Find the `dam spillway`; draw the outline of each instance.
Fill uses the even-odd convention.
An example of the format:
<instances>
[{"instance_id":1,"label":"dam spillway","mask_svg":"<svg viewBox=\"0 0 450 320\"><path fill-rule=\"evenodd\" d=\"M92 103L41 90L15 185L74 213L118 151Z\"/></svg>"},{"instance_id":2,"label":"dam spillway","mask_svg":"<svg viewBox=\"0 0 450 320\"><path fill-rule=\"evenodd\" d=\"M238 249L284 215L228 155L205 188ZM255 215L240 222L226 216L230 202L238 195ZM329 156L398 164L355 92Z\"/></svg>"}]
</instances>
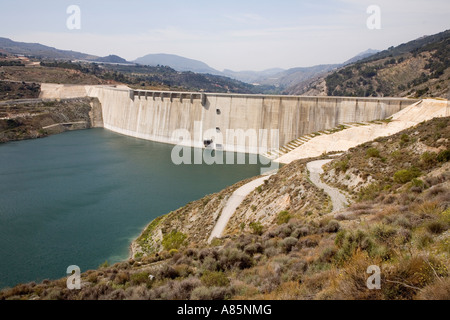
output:
<instances>
[{"instance_id":1,"label":"dam spillway","mask_svg":"<svg viewBox=\"0 0 450 320\"><path fill-rule=\"evenodd\" d=\"M174 132L181 130L189 133L190 140L182 144L200 148L205 147L205 141L213 140L214 132L223 135L220 145L224 151L231 151L251 153L260 153L260 139L253 140L247 137L243 140L235 140L235 131L252 132L260 137L265 129L268 133L265 147L270 150L280 147L301 136L332 128L345 123L355 123L386 119L419 100L399 98L371 98L284 96L229 94L153 91L135 90L105 87L92 87L87 90L89 96L98 98L102 106L104 127L118 133L138 138L170 144L180 144L180 139ZM275 130L277 135L270 135Z\"/></svg>"}]
</instances>

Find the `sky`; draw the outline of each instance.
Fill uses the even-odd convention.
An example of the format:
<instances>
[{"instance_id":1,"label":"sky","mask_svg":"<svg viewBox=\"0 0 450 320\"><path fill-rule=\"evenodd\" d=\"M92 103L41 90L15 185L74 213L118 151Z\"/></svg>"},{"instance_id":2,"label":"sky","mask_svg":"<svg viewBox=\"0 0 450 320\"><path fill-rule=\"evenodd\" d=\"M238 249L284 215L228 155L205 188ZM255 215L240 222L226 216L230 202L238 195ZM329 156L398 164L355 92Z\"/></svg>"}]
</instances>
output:
<instances>
[{"instance_id":1,"label":"sky","mask_svg":"<svg viewBox=\"0 0 450 320\"><path fill-rule=\"evenodd\" d=\"M446 0L285 0L228 0L224 1L208 0L160 0L156 1L132 0L125 1L113 0L47 0L33 1L18 0L10 1L2 0L0 6L0 37L6 37L16 41L39 43L60 49L71 50L102 56L116 54L130 61L151 53L168 53L203 61L217 70L229 69L237 71L248 70L263 70L277 67L281 68L306 67L321 64L341 63L370 48L381 50L410 41L425 35L430 35L450 29L450 1ZM66 23L71 14L66 13L69 5L77 5L80 9L80 29L70 30ZM371 4L380 8L380 29L368 29L367 20L373 15L366 11Z\"/></svg>"}]
</instances>

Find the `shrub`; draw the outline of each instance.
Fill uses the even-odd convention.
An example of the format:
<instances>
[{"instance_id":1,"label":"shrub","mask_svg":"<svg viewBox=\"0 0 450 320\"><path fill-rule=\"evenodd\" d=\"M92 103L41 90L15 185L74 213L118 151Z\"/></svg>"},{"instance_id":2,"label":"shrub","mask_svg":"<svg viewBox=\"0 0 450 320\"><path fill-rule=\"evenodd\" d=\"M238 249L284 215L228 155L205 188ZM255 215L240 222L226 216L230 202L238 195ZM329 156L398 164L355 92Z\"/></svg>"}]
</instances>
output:
<instances>
[{"instance_id":1,"label":"shrub","mask_svg":"<svg viewBox=\"0 0 450 320\"><path fill-rule=\"evenodd\" d=\"M379 194L382 190L383 189L379 182L375 182L373 183L372 183L366 187L361 189L360 193L359 194L359 199L362 200L374 200Z\"/></svg>"},{"instance_id":2,"label":"shrub","mask_svg":"<svg viewBox=\"0 0 450 320\"><path fill-rule=\"evenodd\" d=\"M263 248L261 244L259 243L251 243L253 244L249 244L244 248L244 252L250 255L253 255L257 253L261 253L263 252Z\"/></svg>"},{"instance_id":3,"label":"shrub","mask_svg":"<svg viewBox=\"0 0 450 320\"><path fill-rule=\"evenodd\" d=\"M324 229L325 232L332 233L336 233L340 230L340 226L339 222L335 220L331 220Z\"/></svg>"},{"instance_id":4,"label":"shrub","mask_svg":"<svg viewBox=\"0 0 450 320\"><path fill-rule=\"evenodd\" d=\"M349 168L349 160L347 159L343 160L340 161L336 162L335 161L334 168L335 168L337 172L342 172L346 173Z\"/></svg>"},{"instance_id":5,"label":"shrub","mask_svg":"<svg viewBox=\"0 0 450 320\"><path fill-rule=\"evenodd\" d=\"M134 285L140 285L148 282L150 274L147 272L144 272L140 273L136 273L131 275L130 278L130 282Z\"/></svg>"},{"instance_id":6,"label":"shrub","mask_svg":"<svg viewBox=\"0 0 450 320\"><path fill-rule=\"evenodd\" d=\"M157 274L157 278L160 279L166 279L164 278L174 279L178 277L179 275L177 271L172 267L166 264L162 268L158 270Z\"/></svg>"},{"instance_id":7,"label":"shrub","mask_svg":"<svg viewBox=\"0 0 450 320\"><path fill-rule=\"evenodd\" d=\"M422 163L429 166L434 164L437 159L437 157L436 153L432 152L426 152L422 154L421 159Z\"/></svg>"},{"instance_id":8,"label":"shrub","mask_svg":"<svg viewBox=\"0 0 450 320\"><path fill-rule=\"evenodd\" d=\"M188 300L195 289L201 286L201 281L196 278L190 278L180 281L170 281L164 285L153 290L151 292L149 299L153 300L157 299L170 300Z\"/></svg>"},{"instance_id":9,"label":"shrub","mask_svg":"<svg viewBox=\"0 0 450 320\"><path fill-rule=\"evenodd\" d=\"M289 222L292 217L288 211L282 211L278 214L277 219L277 224L280 225L284 224Z\"/></svg>"},{"instance_id":10,"label":"shrub","mask_svg":"<svg viewBox=\"0 0 450 320\"><path fill-rule=\"evenodd\" d=\"M195 289L193 291L191 296L191 300L223 300L228 299L226 298L230 296L229 290L225 288L220 288L214 287L210 288L202 286Z\"/></svg>"},{"instance_id":11,"label":"shrub","mask_svg":"<svg viewBox=\"0 0 450 320\"><path fill-rule=\"evenodd\" d=\"M425 187L425 185L424 181L420 180L421 179L414 178L413 180L412 178L411 185L412 187L417 188L424 189Z\"/></svg>"},{"instance_id":12,"label":"shrub","mask_svg":"<svg viewBox=\"0 0 450 320\"><path fill-rule=\"evenodd\" d=\"M130 279L129 274L126 272L119 272L114 279L114 283L115 283L119 285L123 285L129 281Z\"/></svg>"},{"instance_id":13,"label":"shrub","mask_svg":"<svg viewBox=\"0 0 450 320\"><path fill-rule=\"evenodd\" d=\"M291 236L297 238L305 237L311 233L311 230L307 227L306 226L304 227L297 228L292 232Z\"/></svg>"},{"instance_id":14,"label":"shrub","mask_svg":"<svg viewBox=\"0 0 450 320\"><path fill-rule=\"evenodd\" d=\"M428 233L423 233L425 234L421 234L418 238L417 245L419 249L425 249L429 245L433 243L433 237Z\"/></svg>"},{"instance_id":15,"label":"shrub","mask_svg":"<svg viewBox=\"0 0 450 320\"><path fill-rule=\"evenodd\" d=\"M365 251L371 254L375 247L375 245L370 236L363 231L359 229L353 232L343 230L338 232L335 239L335 243L338 248L338 250L335 256L335 259L338 264L342 264L349 259L355 254L357 250Z\"/></svg>"},{"instance_id":16,"label":"shrub","mask_svg":"<svg viewBox=\"0 0 450 320\"><path fill-rule=\"evenodd\" d=\"M169 251L173 249L180 249L185 243L187 236L181 232L173 231L171 233L164 235L162 242L162 244L165 250Z\"/></svg>"},{"instance_id":17,"label":"shrub","mask_svg":"<svg viewBox=\"0 0 450 320\"><path fill-rule=\"evenodd\" d=\"M251 257L247 254L235 248L231 249L226 249L221 251L220 254L219 265L218 267L223 271L229 270L235 268L243 270L249 268L253 266L253 261Z\"/></svg>"},{"instance_id":18,"label":"shrub","mask_svg":"<svg viewBox=\"0 0 450 320\"><path fill-rule=\"evenodd\" d=\"M226 275L222 272L216 272L206 271L202 276L200 280L201 280L204 285L208 287L224 287L228 286L230 282Z\"/></svg>"},{"instance_id":19,"label":"shrub","mask_svg":"<svg viewBox=\"0 0 450 320\"><path fill-rule=\"evenodd\" d=\"M396 229L388 225L383 224L379 224L372 229L372 233L376 239L382 242L387 242L393 237L397 234L397 233Z\"/></svg>"},{"instance_id":20,"label":"shrub","mask_svg":"<svg viewBox=\"0 0 450 320\"><path fill-rule=\"evenodd\" d=\"M405 134L404 133L401 137L401 144L403 145L409 142L410 142L410 138L409 135Z\"/></svg>"},{"instance_id":21,"label":"shrub","mask_svg":"<svg viewBox=\"0 0 450 320\"><path fill-rule=\"evenodd\" d=\"M374 148L369 148L371 149L368 149L366 153L369 158L378 158L380 157L380 153L378 149Z\"/></svg>"},{"instance_id":22,"label":"shrub","mask_svg":"<svg viewBox=\"0 0 450 320\"><path fill-rule=\"evenodd\" d=\"M253 234L258 235L262 235L263 231L263 227L261 223L259 222L253 222L249 224L249 226L251 229Z\"/></svg>"},{"instance_id":23,"label":"shrub","mask_svg":"<svg viewBox=\"0 0 450 320\"><path fill-rule=\"evenodd\" d=\"M427 224L427 229L430 233L435 234L440 234L446 231L447 229L447 227L445 223L441 221L433 221Z\"/></svg>"},{"instance_id":24,"label":"shrub","mask_svg":"<svg viewBox=\"0 0 450 320\"><path fill-rule=\"evenodd\" d=\"M424 288L420 293L418 298L420 299L427 300L448 300L450 296L450 278L448 277L440 281L436 281L432 284Z\"/></svg>"},{"instance_id":25,"label":"shrub","mask_svg":"<svg viewBox=\"0 0 450 320\"><path fill-rule=\"evenodd\" d=\"M409 182L415 178L419 177L421 174L420 170L414 167L412 167L412 168L404 170L397 171L394 175L394 182L401 184L405 184L405 183Z\"/></svg>"},{"instance_id":26,"label":"shrub","mask_svg":"<svg viewBox=\"0 0 450 320\"><path fill-rule=\"evenodd\" d=\"M322 252L320 255L319 260L323 263L331 263L333 260L336 254L336 249L333 247L326 247Z\"/></svg>"},{"instance_id":27,"label":"shrub","mask_svg":"<svg viewBox=\"0 0 450 320\"><path fill-rule=\"evenodd\" d=\"M446 162L450 161L450 150L446 150L441 152L437 155L437 161L442 162Z\"/></svg>"},{"instance_id":28,"label":"shrub","mask_svg":"<svg viewBox=\"0 0 450 320\"><path fill-rule=\"evenodd\" d=\"M290 237L286 238L282 241L282 245L285 251L286 252L290 252L294 246L296 246L298 242L298 239L293 237Z\"/></svg>"}]
</instances>

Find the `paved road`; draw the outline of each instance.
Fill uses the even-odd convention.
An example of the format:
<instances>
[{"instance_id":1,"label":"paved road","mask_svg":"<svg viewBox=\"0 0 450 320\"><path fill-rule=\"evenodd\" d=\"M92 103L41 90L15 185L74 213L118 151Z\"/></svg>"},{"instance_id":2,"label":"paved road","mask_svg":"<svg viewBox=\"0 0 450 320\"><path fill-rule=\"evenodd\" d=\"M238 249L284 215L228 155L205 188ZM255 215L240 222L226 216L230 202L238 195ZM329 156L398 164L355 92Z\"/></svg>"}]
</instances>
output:
<instances>
[{"instance_id":1,"label":"paved road","mask_svg":"<svg viewBox=\"0 0 450 320\"><path fill-rule=\"evenodd\" d=\"M258 187L265 183L263 182L269 179L271 175L269 175L252 181L236 190L232 195L225 206L220 217L215 226L208 240L209 244L214 238L220 238L222 235L230 219L235 212L239 206L248 195Z\"/></svg>"},{"instance_id":2,"label":"paved road","mask_svg":"<svg viewBox=\"0 0 450 320\"><path fill-rule=\"evenodd\" d=\"M345 195L341 193L341 191L326 184L321 180L321 175L324 171L322 166L334 160L321 160L307 163L307 167L310 173L310 179L312 183L316 185L319 189L323 189L325 193L329 195L331 198L333 206L333 213L337 212L347 207L349 203Z\"/></svg>"}]
</instances>

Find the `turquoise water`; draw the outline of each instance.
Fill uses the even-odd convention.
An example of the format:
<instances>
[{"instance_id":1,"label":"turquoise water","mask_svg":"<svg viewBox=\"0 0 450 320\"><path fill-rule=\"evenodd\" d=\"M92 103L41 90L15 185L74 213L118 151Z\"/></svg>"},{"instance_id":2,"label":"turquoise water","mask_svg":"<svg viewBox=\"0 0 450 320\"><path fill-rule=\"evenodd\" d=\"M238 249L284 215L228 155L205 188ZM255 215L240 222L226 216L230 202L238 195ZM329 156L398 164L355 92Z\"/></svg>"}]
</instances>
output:
<instances>
[{"instance_id":1,"label":"turquoise water","mask_svg":"<svg viewBox=\"0 0 450 320\"><path fill-rule=\"evenodd\" d=\"M77 265L84 271L95 268L105 261L112 263L127 259L129 244L151 220L207 195L218 191L243 179L260 174L260 165L173 165L171 159L172 146L126 137L101 129L93 129L66 133L42 139L8 143L0 146L0 288L26 282L64 277L68 266Z\"/></svg>"}]
</instances>

